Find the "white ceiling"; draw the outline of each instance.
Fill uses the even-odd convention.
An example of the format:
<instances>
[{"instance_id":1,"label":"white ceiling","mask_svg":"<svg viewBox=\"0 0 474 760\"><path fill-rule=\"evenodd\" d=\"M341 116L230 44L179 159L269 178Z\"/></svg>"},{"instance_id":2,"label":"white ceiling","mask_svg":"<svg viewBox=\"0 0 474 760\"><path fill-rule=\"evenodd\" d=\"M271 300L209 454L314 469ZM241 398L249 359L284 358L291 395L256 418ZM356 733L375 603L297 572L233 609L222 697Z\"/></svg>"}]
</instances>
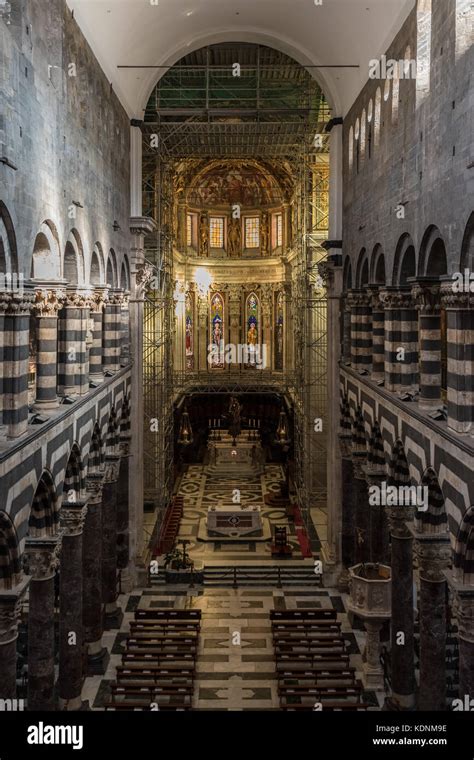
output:
<instances>
[{"instance_id":1,"label":"white ceiling","mask_svg":"<svg viewBox=\"0 0 474 760\"><path fill-rule=\"evenodd\" d=\"M274 47L292 56L301 63L314 65L359 64L359 69L322 68L313 70L334 110L335 115L345 115L368 78L368 62L385 52L416 0L322 0L322 5L315 5L315 0L158 0L158 5L152 5L153 0L66 0L107 76L130 116L140 118L153 86L165 69L117 69L119 65L163 66L174 63L187 53L208 44L227 41L258 42Z\"/></svg>"}]
</instances>

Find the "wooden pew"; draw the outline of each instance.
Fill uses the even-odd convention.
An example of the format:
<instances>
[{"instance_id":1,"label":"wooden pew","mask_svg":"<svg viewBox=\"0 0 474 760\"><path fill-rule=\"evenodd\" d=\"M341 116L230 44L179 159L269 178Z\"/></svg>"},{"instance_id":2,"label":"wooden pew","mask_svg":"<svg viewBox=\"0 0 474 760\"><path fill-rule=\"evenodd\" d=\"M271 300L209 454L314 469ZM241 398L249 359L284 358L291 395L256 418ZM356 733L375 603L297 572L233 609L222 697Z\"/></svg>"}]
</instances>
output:
<instances>
[{"instance_id":1,"label":"wooden pew","mask_svg":"<svg viewBox=\"0 0 474 760\"><path fill-rule=\"evenodd\" d=\"M337 621L337 611L333 609L318 609L276 610L274 609L270 611L270 619L275 622L299 620L304 621L319 621L323 620L328 621Z\"/></svg>"},{"instance_id":2,"label":"wooden pew","mask_svg":"<svg viewBox=\"0 0 474 760\"><path fill-rule=\"evenodd\" d=\"M162 620L169 622L181 620L192 621L201 621L201 610L188 610L166 609L139 609L135 611L135 620L141 620L152 619L157 621Z\"/></svg>"},{"instance_id":3,"label":"wooden pew","mask_svg":"<svg viewBox=\"0 0 474 760\"><path fill-rule=\"evenodd\" d=\"M156 683L167 681L176 682L180 679L194 681L195 673L195 664L182 666L173 666L168 664L164 666L148 664L144 667L140 664L131 662L126 665L117 666L117 678L121 680L126 679L138 679L143 680L147 679L152 680Z\"/></svg>"}]
</instances>

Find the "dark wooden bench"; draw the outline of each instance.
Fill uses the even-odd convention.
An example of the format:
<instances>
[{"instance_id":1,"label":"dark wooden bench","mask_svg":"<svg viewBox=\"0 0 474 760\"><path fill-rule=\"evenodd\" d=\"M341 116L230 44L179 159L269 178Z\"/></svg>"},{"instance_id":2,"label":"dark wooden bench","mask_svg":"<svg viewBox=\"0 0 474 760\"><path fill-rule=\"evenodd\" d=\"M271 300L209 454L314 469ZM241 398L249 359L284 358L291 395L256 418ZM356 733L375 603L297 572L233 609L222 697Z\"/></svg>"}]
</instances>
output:
<instances>
[{"instance_id":1,"label":"dark wooden bench","mask_svg":"<svg viewBox=\"0 0 474 760\"><path fill-rule=\"evenodd\" d=\"M272 622L272 631L277 632L297 632L302 631L306 632L319 631L332 631L339 632L341 629L341 623L337 621L325 620L305 622L300 620L289 620L285 621Z\"/></svg>"},{"instance_id":2,"label":"dark wooden bench","mask_svg":"<svg viewBox=\"0 0 474 760\"><path fill-rule=\"evenodd\" d=\"M129 700L125 699L117 702L108 701L105 706L105 710L126 711L132 711L136 710L145 711L150 711L153 700L145 700L133 699ZM178 703L176 704L159 704L159 711L187 711L192 709L192 705L185 703Z\"/></svg>"},{"instance_id":3,"label":"dark wooden bench","mask_svg":"<svg viewBox=\"0 0 474 760\"><path fill-rule=\"evenodd\" d=\"M353 697L360 701L361 695L361 690L360 686L320 686L316 687L312 686L300 686L278 686L278 694L282 697L288 698L291 697L305 698L314 697L319 697L327 699L333 696L338 697Z\"/></svg>"},{"instance_id":4,"label":"dark wooden bench","mask_svg":"<svg viewBox=\"0 0 474 760\"><path fill-rule=\"evenodd\" d=\"M358 702L335 702L320 700L315 700L315 702L320 702L322 706L322 710L319 712L338 711L366 711L370 706L369 704ZM314 711L314 705L290 704L281 704L281 709L285 711Z\"/></svg>"},{"instance_id":5,"label":"dark wooden bench","mask_svg":"<svg viewBox=\"0 0 474 760\"><path fill-rule=\"evenodd\" d=\"M201 610L187 610L165 609L139 609L135 611L135 620L149 619L153 619L158 621L163 620L170 622L181 620L192 621L199 621L202 615Z\"/></svg>"},{"instance_id":6,"label":"dark wooden bench","mask_svg":"<svg viewBox=\"0 0 474 760\"><path fill-rule=\"evenodd\" d=\"M270 611L270 619L273 621L288 621L294 620L309 621L313 620L318 621L322 620L333 621L337 620L337 611L333 609L321 609L289 610L276 610L274 609Z\"/></svg>"},{"instance_id":7,"label":"dark wooden bench","mask_svg":"<svg viewBox=\"0 0 474 760\"><path fill-rule=\"evenodd\" d=\"M188 631L182 631L160 632L160 629L157 630L153 629L147 629L133 628L130 634L130 638L147 640L154 639L158 640L183 641L196 641L198 637L198 632L194 630Z\"/></svg>"},{"instance_id":8,"label":"dark wooden bench","mask_svg":"<svg viewBox=\"0 0 474 760\"><path fill-rule=\"evenodd\" d=\"M135 637L127 639L127 647L130 651L137 649L143 649L151 651L166 652L164 651L175 652L192 653L197 651L197 641L195 640L179 642L180 641L168 641L170 640L161 641L154 639L137 639Z\"/></svg>"},{"instance_id":9,"label":"dark wooden bench","mask_svg":"<svg viewBox=\"0 0 474 760\"><path fill-rule=\"evenodd\" d=\"M278 643L308 642L331 641L337 641L344 640L339 631L316 630L312 629L307 631L301 630L280 631L278 630L273 632L273 642Z\"/></svg>"},{"instance_id":10,"label":"dark wooden bench","mask_svg":"<svg viewBox=\"0 0 474 760\"><path fill-rule=\"evenodd\" d=\"M158 667L163 667L171 669L175 669L183 667L195 667L195 659L192 655L182 654L178 656L175 654L166 654L162 653L158 655L141 651L142 652L133 652L127 651L122 656L122 664L143 663L144 667L154 664Z\"/></svg>"},{"instance_id":11,"label":"dark wooden bench","mask_svg":"<svg viewBox=\"0 0 474 760\"><path fill-rule=\"evenodd\" d=\"M122 679L110 685L113 693L119 692L123 689L127 689L142 690L147 693L175 694L174 693L192 694L194 686L191 679L186 683L161 682L157 684L155 681L148 679L149 680Z\"/></svg>"},{"instance_id":12,"label":"dark wooden bench","mask_svg":"<svg viewBox=\"0 0 474 760\"><path fill-rule=\"evenodd\" d=\"M347 662L332 662L324 660L310 664L305 663L289 664L285 662L276 664L277 672L280 678L290 678L299 679L315 677L313 675L323 673L336 674L342 672L345 674L350 673L355 673L355 667L347 665Z\"/></svg>"},{"instance_id":13,"label":"dark wooden bench","mask_svg":"<svg viewBox=\"0 0 474 760\"><path fill-rule=\"evenodd\" d=\"M122 665L117 666L117 679L126 679L130 678L139 679L152 679L157 683L167 679L177 683L176 679L184 679L193 681L195 676L195 664L182 666L166 664L166 666L156 665L148 663L144 666L132 661L126 666Z\"/></svg>"},{"instance_id":14,"label":"dark wooden bench","mask_svg":"<svg viewBox=\"0 0 474 760\"><path fill-rule=\"evenodd\" d=\"M294 643L276 643L274 647L276 655L291 653L309 654L314 653L324 653L330 651L332 651L345 654L346 650L346 642L342 640L340 641L305 642L305 641Z\"/></svg>"},{"instance_id":15,"label":"dark wooden bench","mask_svg":"<svg viewBox=\"0 0 474 760\"><path fill-rule=\"evenodd\" d=\"M309 654L283 654L278 656L277 663L277 667L292 667L301 665L301 667L310 669L319 663L329 666L329 663L336 665L341 663L341 666L347 667L349 663L349 655L345 654L335 654L331 651L326 653Z\"/></svg>"},{"instance_id":16,"label":"dark wooden bench","mask_svg":"<svg viewBox=\"0 0 474 760\"><path fill-rule=\"evenodd\" d=\"M155 686L147 687L140 685L136 686L129 684L124 685L118 684L112 684L112 701L115 701L117 697L124 697L135 696L144 698L149 697L151 702L156 702L159 696L179 696L183 702L192 698L192 687L186 688L187 687L172 688Z\"/></svg>"}]
</instances>

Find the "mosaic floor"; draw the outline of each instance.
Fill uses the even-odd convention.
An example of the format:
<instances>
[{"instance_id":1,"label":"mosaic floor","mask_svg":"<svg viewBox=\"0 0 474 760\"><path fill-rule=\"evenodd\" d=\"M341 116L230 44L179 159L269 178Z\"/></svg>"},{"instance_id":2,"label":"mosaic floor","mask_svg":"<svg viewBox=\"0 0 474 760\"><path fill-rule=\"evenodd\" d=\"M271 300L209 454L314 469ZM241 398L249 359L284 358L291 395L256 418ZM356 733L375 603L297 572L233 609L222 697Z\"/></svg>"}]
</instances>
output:
<instances>
[{"instance_id":1,"label":"mosaic floor","mask_svg":"<svg viewBox=\"0 0 474 760\"><path fill-rule=\"evenodd\" d=\"M184 590L182 586L169 586L162 590L156 589L137 590L120 598L125 613L121 630L105 633L105 642L112 654L105 677L88 678L82 694L94 709L102 710L109 693L109 683L114 680L116 667L120 662L131 620L137 608L193 608L202 610L202 618L193 709L216 711L241 711L278 710L278 705L269 614L270 609L301 609L311 607L332 608L337 610L344 637L348 642L351 663L357 670L357 678L361 678L362 658L365 636L361 625L352 627L346 613L346 597L329 589L312 590L295 588L290 590L205 588ZM374 709L379 709L383 700L383 693L364 692L364 701L374 705Z\"/></svg>"},{"instance_id":2,"label":"mosaic floor","mask_svg":"<svg viewBox=\"0 0 474 760\"><path fill-rule=\"evenodd\" d=\"M275 562L271 555L270 542L240 541L234 543L217 541L210 543L198 541L199 522L206 520L208 508L221 503L232 504L232 494L236 488L240 491L240 503L244 506L257 504L261 507L262 517L268 519L271 526L286 526L288 540L293 549L293 559L301 559L301 552L294 524L288 521L283 510L268 507L264 502L264 495L279 492L279 483L284 478L280 465L265 465L261 475L254 472L235 476L231 481L228 476L208 472L207 466L197 465L190 465L182 478L178 493L184 497L184 513L178 538L191 540L188 550L192 559L204 561L208 564L215 562L250 560L255 563Z\"/></svg>"}]
</instances>

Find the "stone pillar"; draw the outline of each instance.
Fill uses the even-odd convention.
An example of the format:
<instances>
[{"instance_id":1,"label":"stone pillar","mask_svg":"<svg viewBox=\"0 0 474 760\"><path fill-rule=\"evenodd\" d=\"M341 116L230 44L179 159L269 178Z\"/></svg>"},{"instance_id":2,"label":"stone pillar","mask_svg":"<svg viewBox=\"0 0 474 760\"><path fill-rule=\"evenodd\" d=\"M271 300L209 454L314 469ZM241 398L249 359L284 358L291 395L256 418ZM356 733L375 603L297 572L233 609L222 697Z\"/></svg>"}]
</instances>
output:
<instances>
[{"instance_id":1,"label":"stone pillar","mask_svg":"<svg viewBox=\"0 0 474 760\"><path fill-rule=\"evenodd\" d=\"M126 366L130 361L130 323L129 306L130 294L125 292L122 299L121 312L121 325L120 346L121 350L120 357L120 361L121 365Z\"/></svg>"},{"instance_id":2,"label":"stone pillar","mask_svg":"<svg viewBox=\"0 0 474 760\"><path fill-rule=\"evenodd\" d=\"M230 286L228 295L229 315L230 343L237 347L241 342L242 310L242 295L241 286L235 286ZM237 363L232 363L230 366L231 370L239 370L241 366Z\"/></svg>"},{"instance_id":3,"label":"stone pillar","mask_svg":"<svg viewBox=\"0 0 474 760\"><path fill-rule=\"evenodd\" d=\"M354 475L353 471L351 453L351 434L342 430L339 434L339 438L341 454L341 555L342 566L340 574L337 580L337 586L341 591L348 592L349 577L348 568L356 565L355 556L355 544L354 539L355 527L354 523L353 482Z\"/></svg>"},{"instance_id":4,"label":"stone pillar","mask_svg":"<svg viewBox=\"0 0 474 760\"><path fill-rule=\"evenodd\" d=\"M453 612L457 620L459 652L459 698L464 705L468 703L472 707L474 696L474 587L472 583L472 574L467 570L465 574L463 568L457 568L445 572L453 597ZM471 583L467 583L465 575L469 576Z\"/></svg>"},{"instance_id":5,"label":"stone pillar","mask_svg":"<svg viewBox=\"0 0 474 760\"><path fill-rule=\"evenodd\" d=\"M385 389L394 392L416 391L418 387L418 320L412 297L410 288L386 287L380 291L380 298L384 306L385 314Z\"/></svg>"},{"instance_id":6,"label":"stone pillar","mask_svg":"<svg viewBox=\"0 0 474 760\"><path fill-rule=\"evenodd\" d=\"M368 508L369 512L369 558L370 562L384 564L388 564L390 559L390 551L389 540L390 532L386 509L380 504L375 504L371 505L369 500ZM387 477L385 470L369 461L363 469L369 489L375 486L380 490Z\"/></svg>"},{"instance_id":7,"label":"stone pillar","mask_svg":"<svg viewBox=\"0 0 474 760\"><path fill-rule=\"evenodd\" d=\"M29 592L28 639L28 711L55 711L55 679L54 600L54 579L59 560L61 541L59 536L47 538L26 538L25 570L31 577Z\"/></svg>"},{"instance_id":8,"label":"stone pillar","mask_svg":"<svg viewBox=\"0 0 474 760\"><path fill-rule=\"evenodd\" d=\"M448 427L459 433L465 433L472 430L474 421L474 392L472 388L472 378L474 374L474 357L472 349L472 338L474 327L474 311L472 307L472 296L469 292L453 293L453 281L450 277L449 282L443 283L441 289L443 306L446 310L447 323L448 369L447 407L448 411Z\"/></svg>"},{"instance_id":9,"label":"stone pillar","mask_svg":"<svg viewBox=\"0 0 474 760\"><path fill-rule=\"evenodd\" d=\"M391 634L392 694L387 704L401 710L411 710L415 706L414 629L413 594L412 534L405 523L412 521L414 511L412 507L397 505L389 508L389 520L392 544L391 555L392 579L392 617Z\"/></svg>"},{"instance_id":10,"label":"stone pillar","mask_svg":"<svg viewBox=\"0 0 474 760\"><path fill-rule=\"evenodd\" d=\"M143 541L144 458L143 439L144 401L143 394L143 331L144 299L147 286L154 276L154 269L144 260L144 238L146 234L152 234L156 228L154 220L139 216L132 216L130 223L130 228L132 235L131 260L131 288L129 305L132 367L131 390L131 406L134 412L131 418L130 501L130 554L132 566L131 571L135 575L135 568L142 563ZM136 151L140 147L141 131L136 128L131 128L134 134ZM141 196L141 185L137 184L134 192L135 204L139 203Z\"/></svg>"},{"instance_id":11,"label":"stone pillar","mask_svg":"<svg viewBox=\"0 0 474 760\"><path fill-rule=\"evenodd\" d=\"M351 310L348 301L347 295L345 295L342 301L342 306L341 304L342 312L342 362L348 365L351 361Z\"/></svg>"},{"instance_id":12,"label":"stone pillar","mask_svg":"<svg viewBox=\"0 0 474 760\"><path fill-rule=\"evenodd\" d=\"M384 346L385 324L385 314L383 306L379 296L379 290L377 286L371 286L371 293L372 321L372 362L371 379L375 382L383 381L385 377L385 351Z\"/></svg>"},{"instance_id":13,"label":"stone pillar","mask_svg":"<svg viewBox=\"0 0 474 760\"><path fill-rule=\"evenodd\" d=\"M208 357L208 346L209 342L208 327L208 316L209 308L208 295L199 298L198 305L198 319L199 353L199 372L205 372L209 370Z\"/></svg>"},{"instance_id":14,"label":"stone pillar","mask_svg":"<svg viewBox=\"0 0 474 760\"><path fill-rule=\"evenodd\" d=\"M420 642L420 670L418 710L432 712L446 710L446 635L447 631L446 608L446 598L447 586L445 573L450 561L450 544L447 530L442 533L421 532L415 528L413 534L415 541L415 552L418 559L420 584L420 589L418 602ZM427 523L427 529L433 528Z\"/></svg>"},{"instance_id":15,"label":"stone pillar","mask_svg":"<svg viewBox=\"0 0 474 760\"><path fill-rule=\"evenodd\" d=\"M109 653L102 643L104 628L104 619L102 597L102 523L101 519L102 505L103 475L99 473L89 475L86 480L86 486L88 498L88 509L84 527L83 546L83 562L84 572L83 595L83 623L84 637L87 647L87 669L88 675L105 674L109 659Z\"/></svg>"},{"instance_id":16,"label":"stone pillar","mask_svg":"<svg viewBox=\"0 0 474 760\"><path fill-rule=\"evenodd\" d=\"M106 629L120 628L123 613L117 604L117 487L119 471L120 457L115 455L107 455L103 486L102 503L102 589L103 595L102 599L105 606L105 625Z\"/></svg>"},{"instance_id":17,"label":"stone pillar","mask_svg":"<svg viewBox=\"0 0 474 760\"><path fill-rule=\"evenodd\" d=\"M368 491L367 482L364 470L366 463L366 454L353 450L352 455L352 459L354 478L352 484L353 491L354 525L355 529L354 534L354 551L356 564L370 561L371 540L370 529L370 509L368 499Z\"/></svg>"},{"instance_id":18,"label":"stone pillar","mask_svg":"<svg viewBox=\"0 0 474 760\"><path fill-rule=\"evenodd\" d=\"M59 404L57 393L57 362L58 332L58 314L65 299L65 292L45 289L36 290L36 298L33 310L37 320L37 337L38 345L36 391L36 396L34 408L39 411L55 409Z\"/></svg>"},{"instance_id":19,"label":"stone pillar","mask_svg":"<svg viewBox=\"0 0 474 760\"><path fill-rule=\"evenodd\" d=\"M118 481L117 504L117 566L122 572L122 587L126 586L130 591L130 580L126 571L129 563L129 475L130 437L127 435L120 435L120 459Z\"/></svg>"},{"instance_id":20,"label":"stone pillar","mask_svg":"<svg viewBox=\"0 0 474 760\"><path fill-rule=\"evenodd\" d=\"M92 339L92 344L89 354L89 380L95 383L100 383L104 381L103 358L103 314L107 298L108 292L105 287L95 287L92 297L91 302L92 303L90 316L94 323Z\"/></svg>"},{"instance_id":21,"label":"stone pillar","mask_svg":"<svg viewBox=\"0 0 474 760\"><path fill-rule=\"evenodd\" d=\"M17 695L16 684L17 650L18 626L21 610L21 605L30 579L20 576L17 583L10 589L0 589L0 699L16 699Z\"/></svg>"},{"instance_id":22,"label":"stone pillar","mask_svg":"<svg viewBox=\"0 0 474 760\"><path fill-rule=\"evenodd\" d=\"M0 310L4 316L2 339L3 339L3 424L5 425L8 438L17 438L27 431L28 425L28 374L29 352L29 327L30 311L33 305L34 295L33 291L21 285L19 289L0 293Z\"/></svg>"},{"instance_id":23,"label":"stone pillar","mask_svg":"<svg viewBox=\"0 0 474 760\"><path fill-rule=\"evenodd\" d=\"M86 370L86 339L88 312L86 296L74 290L67 289L66 296L63 309L59 312L59 354L58 358L59 364L59 388L64 396L74 396L86 393L88 389L88 380Z\"/></svg>"},{"instance_id":24,"label":"stone pillar","mask_svg":"<svg viewBox=\"0 0 474 760\"><path fill-rule=\"evenodd\" d=\"M351 363L353 368L357 371L370 371L372 358L371 309L370 297L368 291L364 290L353 290L348 293L347 300L348 306L351 311Z\"/></svg>"},{"instance_id":25,"label":"stone pillar","mask_svg":"<svg viewBox=\"0 0 474 760\"><path fill-rule=\"evenodd\" d=\"M272 341L272 310L273 290L271 285L261 286L262 327L262 344L260 358L263 364L261 366L262 369L272 369L273 346Z\"/></svg>"},{"instance_id":26,"label":"stone pillar","mask_svg":"<svg viewBox=\"0 0 474 760\"><path fill-rule=\"evenodd\" d=\"M440 290L439 282L436 278L425 277L418 278L412 290L413 298L418 307L419 319L420 388L419 404L421 408L428 409L441 406L441 341Z\"/></svg>"},{"instance_id":27,"label":"stone pillar","mask_svg":"<svg viewBox=\"0 0 474 760\"><path fill-rule=\"evenodd\" d=\"M59 709L69 711L79 710L82 705L81 697L83 678L83 624L82 620L83 602L83 529L87 511L86 501L63 501L60 512L60 524L63 531L60 567L60 609L59 632Z\"/></svg>"},{"instance_id":28,"label":"stone pillar","mask_svg":"<svg viewBox=\"0 0 474 760\"><path fill-rule=\"evenodd\" d=\"M108 302L105 307L103 328L104 332L103 344L104 348L103 353L103 365L105 371L117 372L120 368L120 356L121 348L120 344L121 332L121 323L122 291L118 289L109 290Z\"/></svg>"}]
</instances>

